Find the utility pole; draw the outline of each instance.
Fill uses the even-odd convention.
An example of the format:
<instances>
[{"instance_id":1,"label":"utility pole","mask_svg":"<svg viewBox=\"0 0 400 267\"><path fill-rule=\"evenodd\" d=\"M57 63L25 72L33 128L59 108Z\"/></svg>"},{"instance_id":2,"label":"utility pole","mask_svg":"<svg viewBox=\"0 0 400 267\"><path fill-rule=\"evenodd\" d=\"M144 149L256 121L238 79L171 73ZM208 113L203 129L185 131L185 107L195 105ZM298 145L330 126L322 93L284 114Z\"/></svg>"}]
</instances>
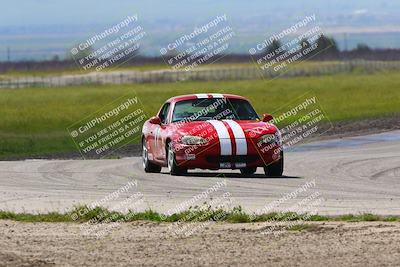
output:
<instances>
[{"instance_id":1,"label":"utility pole","mask_svg":"<svg viewBox=\"0 0 400 267\"><path fill-rule=\"evenodd\" d=\"M11 48L7 47L7 61L10 62L10 49Z\"/></svg>"}]
</instances>

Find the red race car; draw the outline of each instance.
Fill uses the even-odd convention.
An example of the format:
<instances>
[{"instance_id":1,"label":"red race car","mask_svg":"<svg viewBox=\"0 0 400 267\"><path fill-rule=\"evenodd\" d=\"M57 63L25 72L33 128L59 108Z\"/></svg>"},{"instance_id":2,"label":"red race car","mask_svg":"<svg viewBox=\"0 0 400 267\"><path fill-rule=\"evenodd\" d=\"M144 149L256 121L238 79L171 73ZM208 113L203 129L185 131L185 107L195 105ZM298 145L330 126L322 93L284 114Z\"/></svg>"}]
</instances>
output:
<instances>
[{"instance_id":1,"label":"red race car","mask_svg":"<svg viewBox=\"0 0 400 267\"><path fill-rule=\"evenodd\" d=\"M143 165L145 172L160 172L162 167L167 167L172 175L181 175L186 173L188 169L198 168L215 170L220 169L239 169L242 174L249 175L256 172L257 167L264 167L266 176L281 176L283 172L283 155L281 135L277 127L271 123L272 115L264 114L261 121L248 100L241 96L226 94L213 94L198 94L178 96L168 99L161 108L157 115L144 122L142 133Z\"/></svg>"}]
</instances>

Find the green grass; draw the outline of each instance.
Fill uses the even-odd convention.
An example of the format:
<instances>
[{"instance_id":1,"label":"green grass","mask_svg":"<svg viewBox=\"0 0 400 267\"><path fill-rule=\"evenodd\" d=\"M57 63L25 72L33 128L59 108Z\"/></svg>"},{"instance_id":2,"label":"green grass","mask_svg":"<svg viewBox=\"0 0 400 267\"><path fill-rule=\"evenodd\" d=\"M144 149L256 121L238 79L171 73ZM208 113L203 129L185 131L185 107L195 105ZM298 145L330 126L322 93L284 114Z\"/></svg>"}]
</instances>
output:
<instances>
[{"instance_id":1,"label":"green grass","mask_svg":"<svg viewBox=\"0 0 400 267\"><path fill-rule=\"evenodd\" d=\"M192 208L182 212L168 216L165 216L152 210L147 210L143 212L134 212L122 213L108 210L104 208L98 207L90 209L86 206L77 206L70 211L65 213L54 212L43 214L21 213L17 213L5 211L0 211L0 219L27 222L75 222L79 223L88 222L108 222L123 221L128 222L142 220L160 222L189 222L212 221L219 221L233 223L273 222L274 221L341 221L348 222L377 221L400 222L400 216L382 216L370 214L364 214L354 215L352 214L340 216L322 216L318 215L308 216L291 212L283 213L271 213L258 215L245 213L239 206L228 211L220 209L213 209L209 207L196 208ZM308 228L307 224L294 225L292 231L298 231Z\"/></svg>"},{"instance_id":2,"label":"green grass","mask_svg":"<svg viewBox=\"0 0 400 267\"><path fill-rule=\"evenodd\" d=\"M72 87L47 88L1 89L0 100L0 159L40 155L61 152L76 151L76 148L68 134L66 128L120 97L135 92L141 101L148 116L154 115L165 100L171 96L202 92L222 92L242 95L249 98L259 114L267 112L275 115L277 110L284 107L290 102L308 92L316 95L319 103L331 121L354 120L368 118L377 118L385 116L398 116L400 112L400 85L399 72L383 72L385 73L367 74L355 73L314 77L302 77L286 79L242 81L198 82L165 83L153 84L111 85L100 86L96 85Z\"/></svg>"}]
</instances>

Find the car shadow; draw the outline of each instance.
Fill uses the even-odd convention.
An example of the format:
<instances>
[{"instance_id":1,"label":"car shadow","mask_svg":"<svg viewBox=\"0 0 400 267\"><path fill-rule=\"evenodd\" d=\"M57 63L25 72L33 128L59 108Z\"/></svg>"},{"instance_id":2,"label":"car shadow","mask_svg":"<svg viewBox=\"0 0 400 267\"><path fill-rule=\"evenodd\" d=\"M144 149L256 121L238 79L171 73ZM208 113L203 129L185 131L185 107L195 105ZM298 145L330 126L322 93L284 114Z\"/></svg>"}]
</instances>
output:
<instances>
[{"instance_id":1,"label":"car shadow","mask_svg":"<svg viewBox=\"0 0 400 267\"><path fill-rule=\"evenodd\" d=\"M279 176L266 176L263 174L259 173L247 175L244 175L240 173L222 172L196 172L188 171L188 173L180 176L189 177L198 177L211 178L216 177L220 178L222 177L229 178L252 179L256 178L263 179L272 179L276 178L285 179L301 179L304 177L296 176L289 176L285 175ZM169 174L168 172L163 172L161 173L170 175Z\"/></svg>"}]
</instances>

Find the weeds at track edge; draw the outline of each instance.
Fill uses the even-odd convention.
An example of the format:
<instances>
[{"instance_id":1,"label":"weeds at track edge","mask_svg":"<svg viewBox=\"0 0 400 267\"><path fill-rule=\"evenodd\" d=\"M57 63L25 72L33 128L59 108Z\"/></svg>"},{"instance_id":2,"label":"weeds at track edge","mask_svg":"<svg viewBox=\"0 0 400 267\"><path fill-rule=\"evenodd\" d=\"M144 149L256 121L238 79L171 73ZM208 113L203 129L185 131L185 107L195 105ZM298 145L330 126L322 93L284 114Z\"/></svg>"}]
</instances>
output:
<instances>
[{"instance_id":1,"label":"weeds at track edge","mask_svg":"<svg viewBox=\"0 0 400 267\"><path fill-rule=\"evenodd\" d=\"M300 214L293 212L280 213L274 212L263 214L249 214L242 211L241 207L236 207L228 211L221 209L214 209L210 207L204 208L195 207L179 213L166 216L151 209L141 212L135 212L131 211L124 213L113 211L100 207L96 207L90 210L88 206L76 206L70 211L63 213L56 212L42 213L18 213L7 211L0 211L0 220L10 220L24 222L73 222L78 223L93 222L100 223L120 221L126 222L141 221L166 222L172 223L177 222L195 222L210 221L234 223L248 223L263 222L286 221L302 221L306 222L327 221L360 222L370 221L393 222L400 222L400 216L384 216L367 213L355 215L350 214L335 216L328 216Z\"/></svg>"}]
</instances>

